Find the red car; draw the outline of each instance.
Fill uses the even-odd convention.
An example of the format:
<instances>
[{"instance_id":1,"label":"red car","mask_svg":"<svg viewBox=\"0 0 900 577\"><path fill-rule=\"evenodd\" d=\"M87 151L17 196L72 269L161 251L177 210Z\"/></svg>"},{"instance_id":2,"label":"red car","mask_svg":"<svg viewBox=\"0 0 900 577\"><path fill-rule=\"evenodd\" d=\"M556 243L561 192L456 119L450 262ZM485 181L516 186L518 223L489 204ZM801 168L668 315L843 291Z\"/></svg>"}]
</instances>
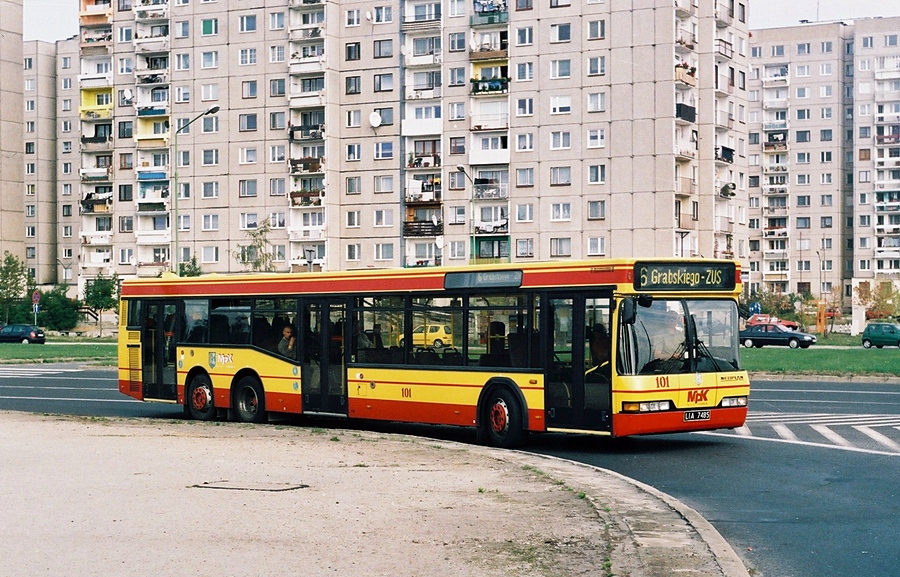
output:
<instances>
[{"instance_id":1,"label":"red car","mask_svg":"<svg viewBox=\"0 0 900 577\"><path fill-rule=\"evenodd\" d=\"M753 314L748 320L746 324L748 327L750 326L762 324L778 324L780 325L796 331L800 328L799 324L793 321L781 319L767 314Z\"/></svg>"}]
</instances>

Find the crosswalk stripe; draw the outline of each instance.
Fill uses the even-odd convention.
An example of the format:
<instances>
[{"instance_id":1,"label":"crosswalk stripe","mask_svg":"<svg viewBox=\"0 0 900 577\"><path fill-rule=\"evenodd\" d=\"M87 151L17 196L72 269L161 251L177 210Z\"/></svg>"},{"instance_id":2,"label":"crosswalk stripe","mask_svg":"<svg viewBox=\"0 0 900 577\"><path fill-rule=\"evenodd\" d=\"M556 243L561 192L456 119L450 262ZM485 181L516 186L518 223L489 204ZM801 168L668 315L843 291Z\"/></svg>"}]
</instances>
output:
<instances>
[{"instance_id":1,"label":"crosswalk stripe","mask_svg":"<svg viewBox=\"0 0 900 577\"><path fill-rule=\"evenodd\" d=\"M853 428L864 434L884 446L894 450L900 452L900 444L898 444L886 436L866 426L854 426Z\"/></svg>"},{"instance_id":2,"label":"crosswalk stripe","mask_svg":"<svg viewBox=\"0 0 900 577\"><path fill-rule=\"evenodd\" d=\"M833 443L840 446L849 447L853 446L851 443L838 434L823 425L814 424L809 426L818 432Z\"/></svg>"},{"instance_id":3,"label":"crosswalk stripe","mask_svg":"<svg viewBox=\"0 0 900 577\"><path fill-rule=\"evenodd\" d=\"M798 441L799 439L787 426L780 424L773 424L772 427L778 435L782 439L794 441Z\"/></svg>"},{"instance_id":4,"label":"crosswalk stripe","mask_svg":"<svg viewBox=\"0 0 900 577\"><path fill-rule=\"evenodd\" d=\"M750 429L745 425L738 428L734 429L737 434L741 436L748 437L752 437L753 435Z\"/></svg>"}]
</instances>

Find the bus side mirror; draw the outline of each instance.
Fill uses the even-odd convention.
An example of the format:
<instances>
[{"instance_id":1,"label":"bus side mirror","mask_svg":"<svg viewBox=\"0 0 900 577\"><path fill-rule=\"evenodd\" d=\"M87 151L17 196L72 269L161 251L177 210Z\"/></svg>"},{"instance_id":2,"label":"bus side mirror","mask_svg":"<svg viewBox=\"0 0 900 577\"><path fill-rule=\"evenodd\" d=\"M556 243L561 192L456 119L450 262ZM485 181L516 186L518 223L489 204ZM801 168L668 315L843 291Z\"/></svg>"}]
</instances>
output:
<instances>
[{"instance_id":1,"label":"bus side mirror","mask_svg":"<svg viewBox=\"0 0 900 577\"><path fill-rule=\"evenodd\" d=\"M622 301L619 318L622 325L634 325L636 317L635 299L631 298L628 298Z\"/></svg>"}]
</instances>

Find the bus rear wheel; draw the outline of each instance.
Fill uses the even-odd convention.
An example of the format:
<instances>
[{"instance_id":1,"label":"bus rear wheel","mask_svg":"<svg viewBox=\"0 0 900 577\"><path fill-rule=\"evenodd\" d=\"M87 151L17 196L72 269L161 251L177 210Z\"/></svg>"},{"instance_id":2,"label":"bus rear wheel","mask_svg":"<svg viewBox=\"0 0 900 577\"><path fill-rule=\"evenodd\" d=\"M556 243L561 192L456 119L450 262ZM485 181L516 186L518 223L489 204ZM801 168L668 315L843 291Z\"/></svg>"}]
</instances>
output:
<instances>
[{"instance_id":1,"label":"bus rear wheel","mask_svg":"<svg viewBox=\"0 0 900 577\"><path fill-rule=\"evenodd\" d=\"M527 434L523 426L523 413L519 402L509 390L501 387L494 390L489 394L479 426L479 436L491 446L503 448L512 448L521 445L524 441Z\"/></svg>"},{"instance_id":2,"label":"bus rear wheel","mask_svg":"<svg viewBox=\"0 0 900 577\"><path fill-rule=\"evenodd\" d=\"M253 377L243 377L238 382L235 388L234 399L234 407L237 418L240 422L255 423L262 423L266 421L265 400L263 390L258 380Z\"/></svg>"},{"instance_id":3,"label":"bus rear wheel","mask_svg":"<svg viewBox=\"0 0 900 577\"><path fill-rule=\"evenodd\" d=\"M192 379L188 387L186 398L186 405L188 413L193 419L203 421L210 421L214 419L216 415L216 409L214 405L213 390L211 382L208 376L204 375L198 375Z\"/></svg>"}]
</instances>

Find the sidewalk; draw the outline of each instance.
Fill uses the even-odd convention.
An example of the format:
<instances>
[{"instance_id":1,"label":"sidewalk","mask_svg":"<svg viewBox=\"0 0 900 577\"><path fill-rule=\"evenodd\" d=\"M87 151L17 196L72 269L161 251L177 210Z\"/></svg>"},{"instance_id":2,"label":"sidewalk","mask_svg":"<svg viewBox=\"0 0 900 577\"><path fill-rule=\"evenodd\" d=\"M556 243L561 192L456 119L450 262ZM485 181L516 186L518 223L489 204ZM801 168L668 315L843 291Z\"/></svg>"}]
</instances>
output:
<instances>
[{"instance_id":1,"label":"sidewalk","mask_svg":"<svg viewBox=\"0 0 900 577\"><path fill-rule=\"evenodd\" d=\"M611 472L553 458L399 435L291 426L60 417L0 411L0 477L3 538L0 542L0 575L81 577L91 575L152 576L492 576L501 571L514 576L576 575L663 576L684 573L700 577L745 577L749 575L729 545L694 511L655 490Z\"/></svg>"}]
</instances>

